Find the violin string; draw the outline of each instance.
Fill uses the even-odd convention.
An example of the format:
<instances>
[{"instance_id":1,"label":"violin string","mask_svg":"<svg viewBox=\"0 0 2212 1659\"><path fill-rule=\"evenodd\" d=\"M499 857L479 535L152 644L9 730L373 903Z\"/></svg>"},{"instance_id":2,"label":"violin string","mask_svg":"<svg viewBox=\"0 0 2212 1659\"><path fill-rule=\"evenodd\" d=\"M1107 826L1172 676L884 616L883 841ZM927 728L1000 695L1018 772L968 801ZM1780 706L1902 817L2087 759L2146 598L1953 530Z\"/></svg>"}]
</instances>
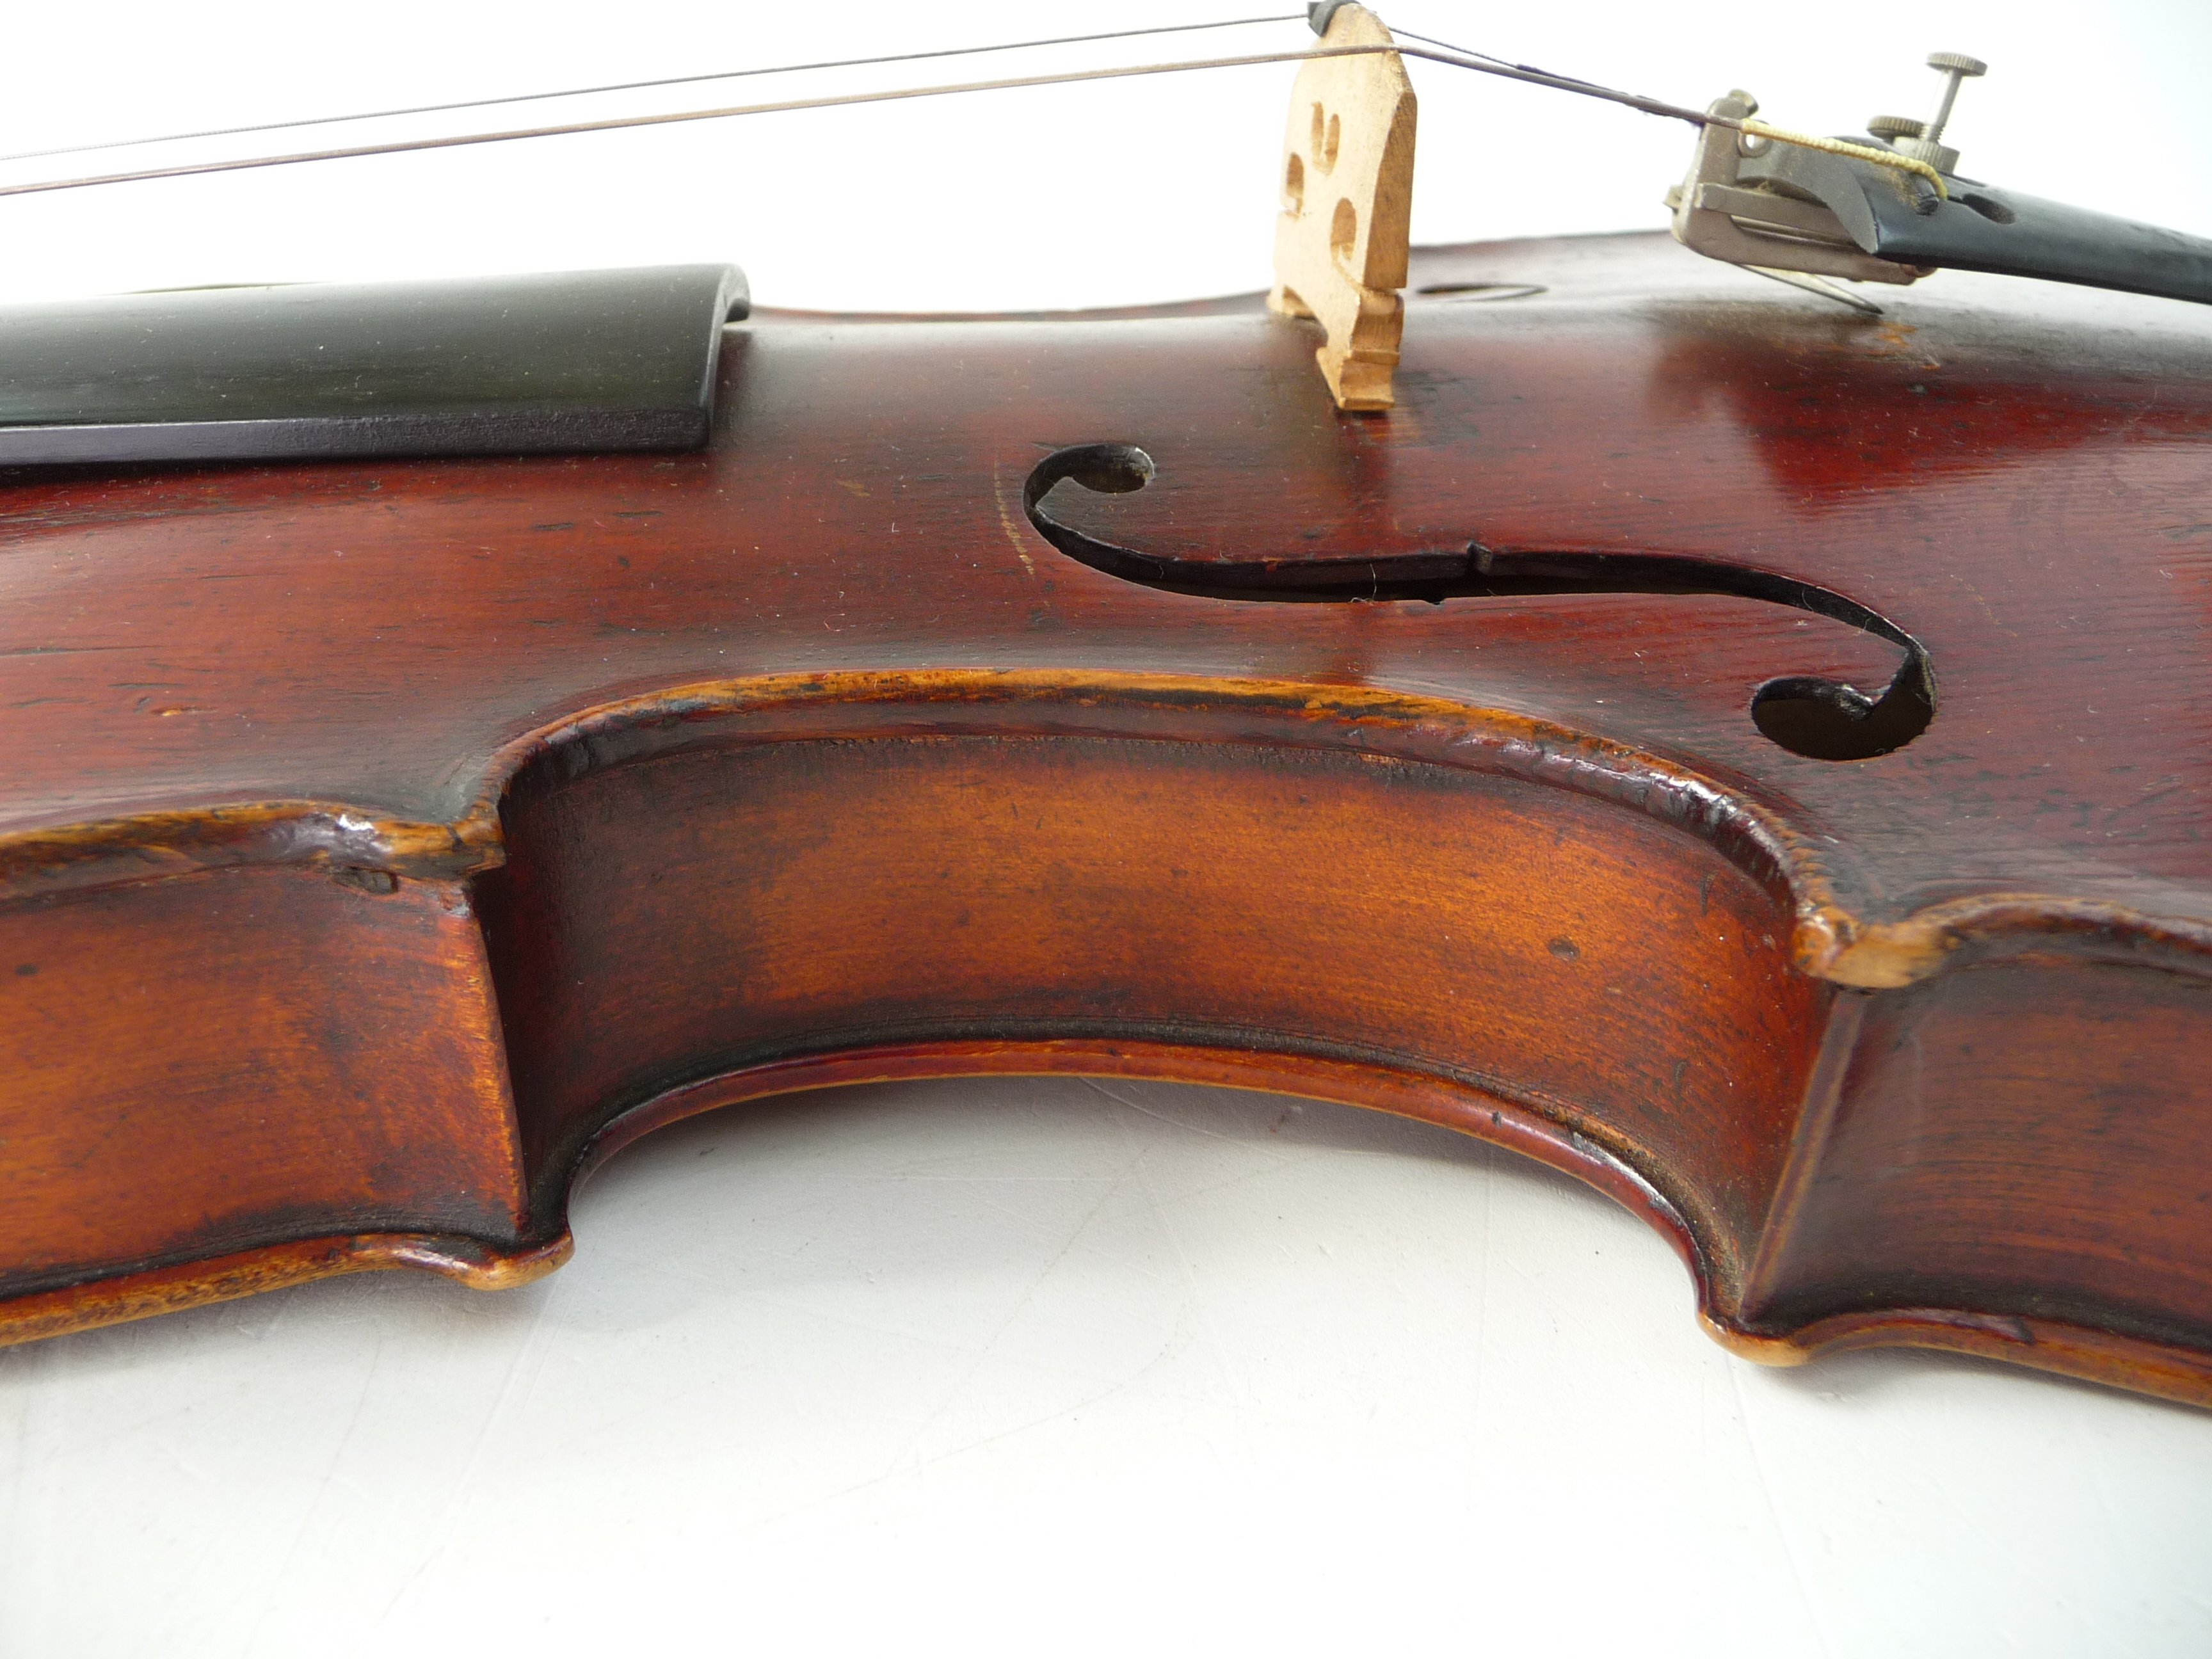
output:
<instances>
[{"instance_id":1,"label":"violin string","mask_svg":"<svg viewBox=\"0 0 2212 1659\"><path fill-rule=\"evenodd\" d=\"M142 182L327 161L352 159L761 114L785 112L939 96L1340 57L1386 54L1400 49L1382 45L1294 51L1102 69L787 100L708 109L613 118L425 139L401 140L286 154L199 162L0 185L0 198L112 184ZM1413 47L1407 54L1451 61Z\"/></svg>"},{"instance_id":2,"label":"violin string","mask_svg":"<svg viewBox=\"0 0 2212 1659\"><path fill-rule=\"evenodd\" d=\"M1924 178L1938 197L1948 198L1948 189L1938 169L1928 163L1875 146L1804 134L1752 119L1738 120L1707 113L1693 118L1679 109L1639 95L1621 93L1596 83L1517 64L1408 30L1392 30L1394 33L1472 59L1460 66L1473 69L1493 66L1489 71L1558 89L1622 103L1646 112L1694 120L1700 125L1723 125L1748 135L1848 156Z\"/></svg>"},{"instance_id":3,"label":"violin string","mask_svg":"<svg viewBox=\"0 0 2212 1659\"><path fill-rule=\"evenodd\" d=\"M1605 91L1599 84L1542 70L1532 65L1518 64L1450 42L1393 26L1390 31L1394 36L1413 40L1493 65L1541 77L1551 82L1569 83L1598 91Z\"/></svg>"},{"instance_id":4,"label":"violin string","mask_svg":"<svg viewBox=\"0 0 2212 1659\"><path fill-rule=\"evenodd\" d=\"M0 163L204 139L483 108L760 76L862 67L1250 26L1306 21L1304 12L1285 14L860 58L787 64L358 112L167 134L0 155Z\"/></svg>"},{"instance_id":5,"label":"violin string","mask_svg":"<svg viewBox=\"0 0 2212 1659\"><path fill-rule=\"evenodd\" d=\"M0 198L116 184L161 180L330 161L354 159L756 115L1229 68L1364 56L1412 58L1601 100L1703 128L1713 125L1861 159L1880 166L1925 176L1943 194L1942 177L1930 164L1885 149L1791 132L1753 120L1709 113L1650 98L1447 51L1395 43L1279 52L890 89L638 116L608 118L541 126L201 162L0 185Z\"/></svg>"},{"instance_id":6,"label":"violin string","mask_svg":"<svg viewBox=\"0 0 2212 1659\"><path fill-rule=\"evenodd\" d=\"M1948 198L1948 191L1939 170L1930 164L1881 147L1800 133L1753 119L1729 118L1705 112L1692 112L1644 95L1626 93L1590 82L1510 62L1408 30L1392 32L1458 55L1457 66L1617 103L1648 113L1686 120L1700 127L1717 125L1752 136L1851 157L1875 165L1918 176L1929 182L1937 197ZM1411 53L1436 61L1446 61L1429 53Z\"/></svg>"}]
</instances>

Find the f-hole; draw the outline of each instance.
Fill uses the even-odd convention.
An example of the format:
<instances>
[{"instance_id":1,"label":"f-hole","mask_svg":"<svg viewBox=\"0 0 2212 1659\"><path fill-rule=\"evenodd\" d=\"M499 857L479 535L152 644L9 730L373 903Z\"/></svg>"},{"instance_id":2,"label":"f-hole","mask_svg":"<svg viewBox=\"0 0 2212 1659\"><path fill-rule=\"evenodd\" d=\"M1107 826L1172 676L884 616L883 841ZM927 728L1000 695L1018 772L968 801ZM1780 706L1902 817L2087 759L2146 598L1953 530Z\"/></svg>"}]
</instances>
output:
<instances>
[{"instance_id":1,"label":"f-hole","mask_svg":"<svg viewBox=\"0 0 2212 1659\"><path fill-rule=\"evenodd\" d=\"M1796 608L1858 628L1899 647L1905 659L1886 690L1872 698L1849 684L1811 675L1772 678L1756 688L1749 712L1758 731L1784 749L1808 758L1837 762L1868 760L1893 752L1918 737L1934 718L1936 703L1933 671L1923 646L1895 623L1842 593L1772 573L1692 557L1567 550L1504 549L1470 540L1464 550L1389 556L1194 561L1151 554L1103 541L1051 515L1047 499L1063 483L1100 494L1141 490L1157 473L1152 457L1131 444L1095 443L1063 448L1041 460L1025 481L1023 507L1032 526L1058 550L1109 575L1166 592L1237 601L1304 603L1365 601L1442 603L1449 599L1596 592L1733 596Z\"/></svg>"}]
</instances>

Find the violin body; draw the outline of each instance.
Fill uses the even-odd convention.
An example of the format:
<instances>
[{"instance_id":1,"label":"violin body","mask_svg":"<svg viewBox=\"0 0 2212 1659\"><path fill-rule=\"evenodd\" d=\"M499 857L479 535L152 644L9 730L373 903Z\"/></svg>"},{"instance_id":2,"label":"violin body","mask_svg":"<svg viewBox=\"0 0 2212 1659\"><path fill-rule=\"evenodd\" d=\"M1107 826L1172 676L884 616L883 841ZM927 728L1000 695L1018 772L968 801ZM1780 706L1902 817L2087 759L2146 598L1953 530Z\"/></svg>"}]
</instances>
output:
<instances>
[{"instance_id":1,"label":"violin body","mask_svg":"<svg viewBox=\"0 0 2212 1659\"><path fill-rule=\"evenodd\" d=\"M0 791L0 1329L22 1340L335 1272L410 1265L495 1286L558 1264L572 1183L631 1138L693 1111L843 1081L989 1073L1137 1075L1269 1088L1428 1118L1533 1155L1613 1194L1676 1243L1716 1335L1770 1362L1880 1342L1965 1349L2191 1401L2212 1401L2212 345L2193 310L1964 280L1869 321L1632 236L1417 252L1391 411L1340 414L1313 368L1314 331L1249 300L1053 318L862 319L762 312L724 337L715 434L706 451L20 472L0 488L0 685L13 741ZM1753 711L1778 687L1848 726L1918 663L1919 723L1848 759Z\"/></svg>"}]
</instances>

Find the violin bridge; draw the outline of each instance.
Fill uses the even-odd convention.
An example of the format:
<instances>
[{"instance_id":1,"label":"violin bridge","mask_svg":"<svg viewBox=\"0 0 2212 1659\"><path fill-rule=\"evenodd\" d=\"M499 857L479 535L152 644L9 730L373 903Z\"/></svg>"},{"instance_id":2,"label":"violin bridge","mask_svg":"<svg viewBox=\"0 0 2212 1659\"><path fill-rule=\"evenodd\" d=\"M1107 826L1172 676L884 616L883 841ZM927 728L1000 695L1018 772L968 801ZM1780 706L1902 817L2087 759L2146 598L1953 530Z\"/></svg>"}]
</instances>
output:
<instances>
[{"instance_id":1,"label":"violin bridge","mask_svg":"<svg viewBox=\"0 0 2212 1659\"><path fill-rule=\"evenodd\" d=\"M1294 86L1282 162L1283 198L1274 242L1274 282L1267 303L1278 313L1318 319L1328 335L1316 358L1338 408L1353 410L1384 410L1393 406L1392 374L1400 356L1404 306L1397 291L1407 280L1417 101L1400 57L1395 52L1313 60L1302 65ZM1358 4L1340 3L1310 9L1324 46L1391 46L1394 39L1380 20Z\"/></svg>"}]
</instances>

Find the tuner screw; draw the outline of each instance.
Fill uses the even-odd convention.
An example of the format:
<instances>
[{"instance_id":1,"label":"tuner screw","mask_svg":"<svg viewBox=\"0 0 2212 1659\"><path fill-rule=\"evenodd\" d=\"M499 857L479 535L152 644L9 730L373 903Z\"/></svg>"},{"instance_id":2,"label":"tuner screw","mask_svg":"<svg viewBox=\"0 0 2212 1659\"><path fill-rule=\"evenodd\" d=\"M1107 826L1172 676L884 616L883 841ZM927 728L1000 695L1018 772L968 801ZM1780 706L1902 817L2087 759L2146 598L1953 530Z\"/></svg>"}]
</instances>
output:
<instances>
[{"instance_id":1,"label":"tuner screw","mask_svg":"<svg viewBox=\"0 0 2212 1659\"><path fill-rule=\"evenodd\" d=\"M1928 66L1944 75L1945 83L1932 112L1920 136L1931 144L1940 141L1950 116L1956 95L1964 79L1980 77L1987 73L1988 64L1974 58L1957 53L1933 53L1926 59Z\"/></svg>"},{"instance_id":2,"label":"tuner screw","mask_svg":"<svg viewBox=\"0 0 2212 1659\"><path fill-rule=\"evenodd\" d=\"M1929 117L1924 122L1907 124L1900 118L1878 117L1869 131L1887 139L1898 152L1933 166L1939 173L1948 174L1955 171L1960 152L1941 142L1962 81L1984 76L1989 67L1979 60L1959 53L1931 53L1926 64L1943 76L1943 85Z\"/></svg>"}]
</instances>

